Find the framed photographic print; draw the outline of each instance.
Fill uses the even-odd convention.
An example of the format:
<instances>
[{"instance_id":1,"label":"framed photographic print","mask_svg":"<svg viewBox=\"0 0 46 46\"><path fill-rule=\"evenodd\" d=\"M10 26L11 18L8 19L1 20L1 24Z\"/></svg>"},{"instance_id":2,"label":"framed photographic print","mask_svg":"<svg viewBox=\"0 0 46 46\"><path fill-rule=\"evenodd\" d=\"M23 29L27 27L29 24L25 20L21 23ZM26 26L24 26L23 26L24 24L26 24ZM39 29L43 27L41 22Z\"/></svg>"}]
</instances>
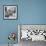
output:
<instances>
[{"instance_id":1,"label":"framed photographic print","mask_svg":"<svg viewBox=\"0 0 46 46\"><path fill-rule=\"evenodd\" d=\"M21 37L17 37L21 40L19 41L24 40L28 41L26 40L37 41L46 41L46 25L42 24L44 25L40 24L42 25L38 24L22 24L18 25L18 28L19 32L17 32L21 34L19 36Z\"/></svg>"},{"instance_id":2,"label":"framed photographic print","mask_svg":"<svg viewBox=\"0 0 46 46\"><path fill-rule=\"evenodd\" d=\"M17 12L18 12L17 9L17 5L4 5L3 8L3 15L4 13L3 18L6 19L10 20L11 18L11 20L14 19L12 20L17 19L17 15L18 17Z\"/></svg>"}]
</instances>

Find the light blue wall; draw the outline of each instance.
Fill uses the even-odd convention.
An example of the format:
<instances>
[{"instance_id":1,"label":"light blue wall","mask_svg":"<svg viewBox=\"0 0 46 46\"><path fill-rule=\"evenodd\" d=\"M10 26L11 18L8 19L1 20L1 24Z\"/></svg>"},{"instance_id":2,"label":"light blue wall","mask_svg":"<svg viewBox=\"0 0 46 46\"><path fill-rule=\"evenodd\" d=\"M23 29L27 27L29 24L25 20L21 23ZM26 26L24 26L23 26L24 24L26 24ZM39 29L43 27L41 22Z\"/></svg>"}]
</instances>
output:
<instances>
[{"instance_id":1,"label":"light blue wall","mask_svg":"<svg viewBox=\"0 0 46 46\"><path fill-rule=\"evenodd\" d=\"M3 5L17 5L18 3L18 1L16 0L0 0L0 44L4 43L2 44L8 43L8 34L11 32L16 32L16 34L18 34L17 25L19 21L19 17L18 20L3 20ZM17 43L17 38L15 42Z\"/></svg>"},{"instance_id":2,"label":"light blue wall","mask_svg":"<svg viewBox=\"0 0 46 46\"><path fill-rule=\"evenodd\" d=\"M17 24L46 24L46 0L0 0L0 43L8 43L8 41L7 37L10 31L11 32L18 32L17 28ZM3 5L18 5L18 20L3 20ZM17 41L16 40L16 42L17 42Z\"/></svg>"},{"instance_id":3,"label":"light blue wall","mask_svg":"<svg viewBox=\"0 0 46 46\"><path fill-rule=\"evenodd\" d=\"M21 0L21 15L20 22L26 24L46 24L46 0Z\"/></svg>"}]
</instances>

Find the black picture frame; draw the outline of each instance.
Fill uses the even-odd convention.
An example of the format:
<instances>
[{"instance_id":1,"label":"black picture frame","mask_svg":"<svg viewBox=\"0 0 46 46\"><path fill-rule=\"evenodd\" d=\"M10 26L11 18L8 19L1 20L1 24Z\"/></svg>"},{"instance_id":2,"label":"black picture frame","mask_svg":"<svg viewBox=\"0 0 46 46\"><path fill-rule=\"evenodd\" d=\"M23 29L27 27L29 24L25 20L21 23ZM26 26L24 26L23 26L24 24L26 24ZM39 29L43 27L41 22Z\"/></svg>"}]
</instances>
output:
<instances>
[{"instance_id":1,"label":"black picture frame","mask_svg":"<svg viewBox=\"0 0 46 46\"><path fill-rule=\"evenodd\" d=\"M18 18L18 5L3 5L3 19L6 20L17 20ZM5 12L9 10L7 9L13 10L11 9L16 9L12 12L14 12L14 17L13 18L11 17L10 19L9 15L7 16L5 16L7 12Z\"/></svg>"}]
</instances>

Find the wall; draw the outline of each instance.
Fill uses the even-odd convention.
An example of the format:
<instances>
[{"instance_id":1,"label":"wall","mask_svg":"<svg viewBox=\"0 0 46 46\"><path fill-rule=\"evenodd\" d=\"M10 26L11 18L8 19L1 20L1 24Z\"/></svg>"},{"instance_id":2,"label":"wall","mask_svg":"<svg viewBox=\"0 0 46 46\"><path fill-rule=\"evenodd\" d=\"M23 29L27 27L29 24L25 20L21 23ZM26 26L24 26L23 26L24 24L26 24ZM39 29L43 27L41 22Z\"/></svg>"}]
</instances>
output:
<instances>
[{"instance_id":1,"label":"wall","mask_svg":"<svg viewBox=\"0 0 46 46\"><path fill-rule=\"evenodd\" d=\"M46 24L46 0L0 0L0 44L7 44L8 42L7 35L8 37L9 32L12 32L10 31L14 32L18 32L17 28L17 24ZM16 5L14 4L18 5L18 20L3 20L3 5ZM16 40L16 42L17 42L17 41Z\"/></svg>"},{"instance_id":2,"label":"wall","mask_svg":"<svg viewBox=\"0 0 46 46\"><path fill-rule=\"evenodd\" d=\"M8 38L8 34L11 32L16 32L16 36L18 34L17 25L19 21L19 17L18 20L3 20L3 5L17 5L18 4L18 0L0 0L0 44L7 44L9 42ZM18 43L18 39L17 41L18 37L15 42Z\"/></svg>"},{"instance_id":3,"label":"wall","mask_svg":"<svg viewBox=\"0 0 46 46\"><path fill-rule=\"evenodd\" d=\"M21 7L21 11L20 22L23 24L46 24L46 0L21 0L21 5L20 3Z\"/></svg>"}]
</instances>

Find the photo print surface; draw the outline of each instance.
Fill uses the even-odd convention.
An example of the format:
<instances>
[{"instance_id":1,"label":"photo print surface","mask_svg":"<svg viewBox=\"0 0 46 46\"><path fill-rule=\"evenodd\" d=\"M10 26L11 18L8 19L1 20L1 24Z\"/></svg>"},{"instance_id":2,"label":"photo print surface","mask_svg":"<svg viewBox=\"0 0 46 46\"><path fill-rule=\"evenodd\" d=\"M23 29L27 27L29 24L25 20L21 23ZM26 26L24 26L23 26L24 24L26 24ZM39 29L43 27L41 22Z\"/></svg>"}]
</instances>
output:
<instances>
[{"instance_id":1,"label":"photo print surface","mask_svg":"<svg viewBox=\"0 0 46 46\"><path fill-rule=\"evenodd\" d=\"M46 25L21 25L20 28L20 39L23 40L25 39L26 40L39 41L46 41Z\"/></svg>"},{"instance_id":2,"label":"photo print surface","mask_svg":"<svg viewBox=\"0 0 46 46\"><path fill-rule=\"evenodd\" d=\"M15 5L7 5L3 7L4 9L4 19L17 19L17 6Z\"/></svg>"}]
</instances>

